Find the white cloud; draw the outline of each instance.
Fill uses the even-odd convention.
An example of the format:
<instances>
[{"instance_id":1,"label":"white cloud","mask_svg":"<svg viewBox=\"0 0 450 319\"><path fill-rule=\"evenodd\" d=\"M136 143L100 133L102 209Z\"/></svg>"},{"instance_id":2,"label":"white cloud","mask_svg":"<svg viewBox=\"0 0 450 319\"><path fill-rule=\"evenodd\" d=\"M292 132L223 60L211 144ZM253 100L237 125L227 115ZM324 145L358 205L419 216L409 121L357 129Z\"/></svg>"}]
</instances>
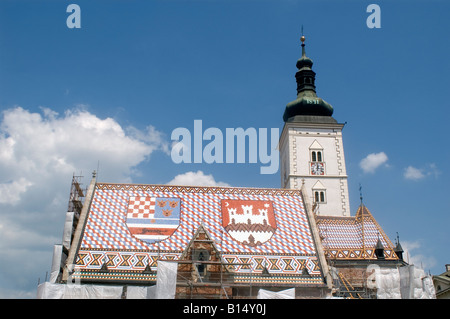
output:
<instances>
[{"instance_id":1,"label":"white cloud","mask_svg":"<svg viewBox=\"0 0 450 319\"><path fill-rule=\"evenodd\" d=\"M223 182L216 182L212 175L205 175L202 171L198 170L200 171L194 172L190 171L183 174L178 175L172 180L167 184L172 185L180 185L201 186L221 186L226 187L231 185Z\"/></svg>"},{"instance_id":2,"label":"white cloud","mask_svg":"<svg viewBox=\"0 0 450 319\"><path fill-rule=\"evenodd\" d=\"M374 173L377 168L384 164L388 161L388 159L387 155L383 152L378 152L380 153L372 153L368 155L363 159L360 162L360 166L362 170L366 173Z\"/></svg>"},{"instance_id":3,"label":"white cloud","mask_svg":"<svg viewBox=\"0 0 450 319\"><path fill-rule=\"evenodd\" d=\"M25 192L32 183L25 178L21 176L18 180L7 183L0 184L0 204L9 204L13 205L17 203L20 199L21 194Z\"/></svg>"},{"instance_id":4,"label":"white cloud","mask_svg":"<svg viewBox=\"0 0 450 319\"><path fill-rule=\"evenodd\" d=\"M405 169L404 176L407 179L414 180L418 180L424 178L425 176L421 169L418 169L411 166L409 166Z\"/></svg>"},{"instance_id":5,"label":"white cloud","mask_svg":"<svg viewBox=\"0 0 450 319\"><path fill-rule=\"evenodd\" d=\"M152 150L160 150L170 156L169 143L164 134L156 129L154 126L150 125L146 127L146 131L144 132L133 127L128 127L126 130L131 136L139 140L144 142L152 147Z\"/></svg>"},{"instance_id":6,"label":"white cloud","mask_svg":"<svg viewBox=\"0 0 450 319\"><path fill-rule=\"evenodd\" d=\"M412 166L409 166L405 169L404 174L404 178L410 180L415 180L415 181L423 179L427 177L432 176L438 177L439 176L441 172L437 169L437 166L433 163L428 165L424 168L416 168Z\"/></svg>"},{"instance_id":7,"label":"white cloud","mask_svg":"<svg viewBox=\"0 0 450 319\"><path fill-rule=\"evenodd\" d=\"M83 182L89 182L91 172L100 164L100 177L102 181L131 182L131 177L140 163L149 158L153 151L159 150L167 153L168 147L163 135L150 125L144 132L131 127L125 129L112 118L102 119L82 108L67 111L61 115L48 108L41 108L41 113L34 113L19 107L3 110L0 125L0 256L0 270L0 296L7 297L9 290L14 291L14 295L29 295L30 289L36 289L37 278L45 279L42 271L50 268L53 249L52 245L61 242L62 232L72 176L84 171L85 178Z\"/></svg>"},{"instance_id":8,"label":"white cloud","mask_svg":"<svg viewBox=\"0 0 450 319\"><path fill-rule=\"evenodd\" d=\"M434 257L426 255L426 250L422 248L422 244L418 241L409 242L407 241L401 241L401 245L404 251L403 254L403 259L408 263L416 266L425 270L432 268L438 263Z\"/></svg>"},{"instance_id":9,"label":"white cloud","mask_svg":"<svg viewBox=\"0 0 450 319\"><path fill-rule=\"evenodd\" d=\"M4 167L0 171L1 183L10 180L16 180L21 177L26 178L34 184L41 179L55 174L70 173L84 169L90 171L96 168L99 161L102 177L113 178L116 182L129 180L131 168L139 164L155 150L167 148L158 131L153 127L147 128L148 132L141 132L133 128L128 128L129 134L114 120L110 118L102 119L86 111L78 109L68 111L62 116L48 109L44 109L44 115L33 113L18 107L4 111L4 116L0 129L0 164Z\"/></svg>"}]
</instances>

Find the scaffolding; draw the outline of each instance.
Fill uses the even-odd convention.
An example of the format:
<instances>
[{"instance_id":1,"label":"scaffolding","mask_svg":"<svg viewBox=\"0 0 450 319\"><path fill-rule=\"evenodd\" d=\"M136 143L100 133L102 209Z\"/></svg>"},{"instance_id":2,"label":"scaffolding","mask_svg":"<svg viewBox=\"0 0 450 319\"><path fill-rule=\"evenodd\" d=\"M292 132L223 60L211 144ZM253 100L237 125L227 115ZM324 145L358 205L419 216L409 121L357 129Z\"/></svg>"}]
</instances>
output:
<instances>
[{"instance_id":1,"label":"scaffolding","mask_svg":"<svg viewBox=\"0 0 450 319\"><path fill-rule=\"evenodd\" d=\"M333 295L334 297L350 299L376 299L376 289L370 287L368 284L369 277L370 275L367 271L367 267L354 268L349 272L349 268L336 267L332 261L328 260L332 274L333 282Z\"/></svg>"},{"instance_id":2,"label":"scaffolding","mask_svg":"<svg viewBox=\"0 0 450 319\"><path fill-rule=\"evenodd\" d=\"M75 212L79 219L79 217L83 204L85 193L82 189L81 186L82 185L81 180L84 176L76 176L74 173L72 180L72 181L68 206L68 212Z\"/></svg>"},{"instance_id":3,"label":"scaffolding","mask_svg":"<svg viewBox=\"0 0 450 319\"><path fill-rule=\"evenodd\" d=\"M62 244L54 246L50 283L61 283L63 271L69 252L80 216L86 192L83 192L81 180L83 176L78 176L73 174L67 211L66 213L64 226L62 240Z\"/></svg>"},{"instance_id":4,"label":"scaffolding","mask_svg":"<svg viewBox=\"0 0 450 319\"><path fill-rule=\"evenodd\" d=\"M200 227L186 249L181 256L179 260L174 260L171 262L176 262L178 266L176 296L181 299L185 298L194 299L228 299L236 296L236 288L234 266L251 266L247 263L231 263L224 260L220 251L205 229Z\"/></svg>"}]
</instances>

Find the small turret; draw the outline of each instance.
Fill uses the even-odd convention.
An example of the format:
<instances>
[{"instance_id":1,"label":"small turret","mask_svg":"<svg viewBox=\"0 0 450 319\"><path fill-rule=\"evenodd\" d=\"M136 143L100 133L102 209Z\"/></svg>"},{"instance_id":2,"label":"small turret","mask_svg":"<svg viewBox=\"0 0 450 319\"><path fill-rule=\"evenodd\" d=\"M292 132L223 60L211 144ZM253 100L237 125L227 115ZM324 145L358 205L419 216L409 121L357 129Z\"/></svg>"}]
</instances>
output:
<instances>
[{"instance_id":1,"label":"small turret","mask_svg":"<svg viewBox=\"0 0 450 319\"><path fill-rule=\"evenodd\" d=\"M384 252L384 247L379 237L376 245L375 248L375 254L378 260L383 260L385 259Z\"/></svg>"},{"instance_id":2,"label":"small turret","mask_svg":"<svg viewBox=\"0 0 450 319\"><path fill-rule=\"evenodd\" d=\"M397 234L397 238L396 242L397 240L396 247L395 246L394 251L400 260L403 261L403 252L404 252L402 247L400 243L398 233Z\"/></svg>"}]
</instances>

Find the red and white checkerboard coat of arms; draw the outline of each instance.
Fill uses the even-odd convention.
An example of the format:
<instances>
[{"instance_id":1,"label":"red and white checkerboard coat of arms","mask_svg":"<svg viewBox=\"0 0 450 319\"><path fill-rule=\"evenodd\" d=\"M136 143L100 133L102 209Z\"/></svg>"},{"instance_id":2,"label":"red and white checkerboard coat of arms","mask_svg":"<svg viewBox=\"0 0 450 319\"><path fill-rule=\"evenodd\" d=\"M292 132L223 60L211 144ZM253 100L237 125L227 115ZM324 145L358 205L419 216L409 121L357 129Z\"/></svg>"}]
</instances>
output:
<instances>
[{"instance_id":1,"label":"red and white checkerboard coat of arms","mask_svg":"<svg viewBox=\"0 0 450 319\"><path fill-rule=\"evenodd\" d=\"M154 243L165 239L172 235L179 226L180 216L180 207L181 203L179 198L148 197L144 196L129 197L126 222L128 229L133 236L149 243Z\"/></svg>"},{"instance_id":2,"label":"red and white checkerboard coat of arms","mask_svg":"<svg viewBox=\"0 0 450 319\"><path fill-rule=\"evenodd\" d=\"M251 246L257 246L269 241L275 232L277 227L272 203L271 201L257 200L221 200L222 220L222 225L231 237L243 244Z\"/></svg>"}]
</instances>

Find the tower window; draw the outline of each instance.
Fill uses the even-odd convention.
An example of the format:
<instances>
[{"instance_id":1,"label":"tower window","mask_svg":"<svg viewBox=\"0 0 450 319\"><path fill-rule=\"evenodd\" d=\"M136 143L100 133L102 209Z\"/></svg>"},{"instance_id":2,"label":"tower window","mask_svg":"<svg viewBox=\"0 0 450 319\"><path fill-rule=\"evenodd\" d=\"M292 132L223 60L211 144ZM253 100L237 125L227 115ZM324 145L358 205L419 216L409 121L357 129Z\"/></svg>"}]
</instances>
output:
<instances>
[{"instance_id":1,"label":"tower window","mask_svg":"<svg viewBox=\"0 0 450 319\"><path fill-rule=\"evenodd\" d=\"M311 161L314 162L320 162L324 161L322 159L322 151L312 151L311 154Z\"/></svg>"},{"instance_id":2,"label":"tower window","mask_svg":"<svg viewBox=\"0 0 450 319\"><path fill-rule=\"evenodd\" d=\"M326 202L325 191L323 190L315 190L314 193L314 201L317 203L324 203Z\"/></svg>"}]
</instances>

